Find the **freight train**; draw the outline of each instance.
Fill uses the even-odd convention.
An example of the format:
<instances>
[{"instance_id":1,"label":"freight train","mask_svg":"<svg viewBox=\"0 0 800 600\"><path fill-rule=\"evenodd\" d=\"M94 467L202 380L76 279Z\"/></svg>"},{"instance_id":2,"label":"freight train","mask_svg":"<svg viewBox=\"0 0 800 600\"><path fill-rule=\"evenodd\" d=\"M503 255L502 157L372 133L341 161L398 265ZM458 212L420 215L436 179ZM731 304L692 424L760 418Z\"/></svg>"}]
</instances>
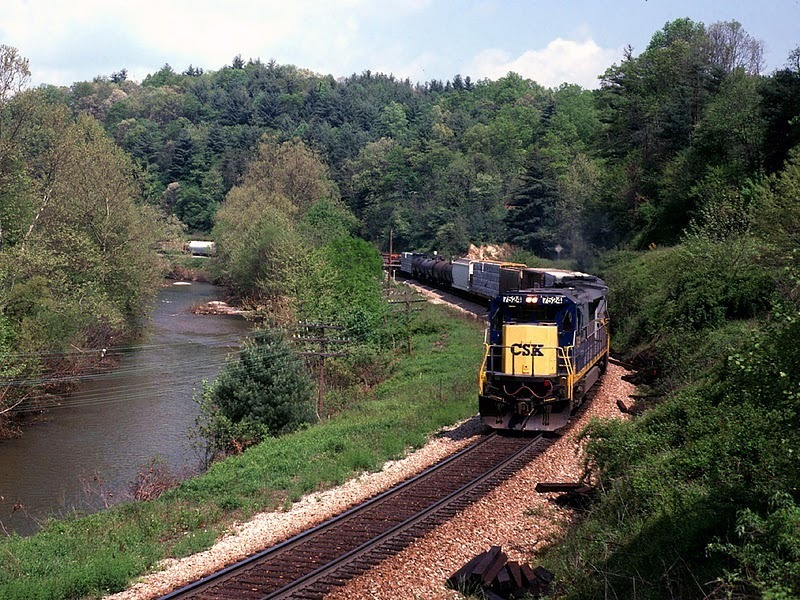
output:
<instances>
[{"instance_id":1,"label":"freight train","mask_svg":"<svg viewBox=\"0 0 800 600\"><path fill-rule=\"evenodd\" d=\"M485 335L485 351L479 377L479 412L484 422L493 429L528 431L554 431L566 425L572 413L605 370L609 354L609 335L607 305L608 286L598 277L575 271L543 268L530 268L523 264L462 258L451 261L438 257L415 253L402 253L399 268L404 275L470 296L489 303L488 324Z\"/></svg>"}]
</instances>

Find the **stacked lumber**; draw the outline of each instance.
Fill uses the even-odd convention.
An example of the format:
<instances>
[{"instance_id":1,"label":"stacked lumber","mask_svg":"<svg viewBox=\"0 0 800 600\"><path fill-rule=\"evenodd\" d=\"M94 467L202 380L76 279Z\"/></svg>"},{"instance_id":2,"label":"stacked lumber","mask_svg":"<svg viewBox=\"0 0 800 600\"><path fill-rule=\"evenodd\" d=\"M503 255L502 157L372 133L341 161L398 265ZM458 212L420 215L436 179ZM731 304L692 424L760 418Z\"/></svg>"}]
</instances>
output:
<instances>
[{"instance_id":1,"label":"stacked lumber","mask_svg":"<svg viewBox=\"0 0 800 600\"><path fill-rule=\"evenodd\" d=\"M507 555L502 551L500 546L492 546L489 550L481 553L476 556L448 578L447 583L450 588L469 593L482 589L483 593L488 600L504 599L525 594L543 595L547 593L553 577L552 573L541 567L533 569L527 564L521 564L515 561L508 561Z\"/></svg>"}]
</instances>

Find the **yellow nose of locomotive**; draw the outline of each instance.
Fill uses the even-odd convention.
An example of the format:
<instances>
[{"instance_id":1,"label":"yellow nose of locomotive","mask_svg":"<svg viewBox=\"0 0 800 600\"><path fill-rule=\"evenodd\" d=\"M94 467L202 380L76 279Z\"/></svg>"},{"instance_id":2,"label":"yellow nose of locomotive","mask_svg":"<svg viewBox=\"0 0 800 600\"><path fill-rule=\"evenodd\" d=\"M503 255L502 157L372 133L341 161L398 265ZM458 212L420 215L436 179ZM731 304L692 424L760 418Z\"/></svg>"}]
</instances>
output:
<instances>
[{"instance_id":1,"label":"yellow nose of locomotive","mask_svg":"<svg viewBox=\"0 0 800 600\"><path fill-rule=\"evenodd\" d=\"M508 324L503 326L503 371L510 375L524 375L538 377L552 377L557 375L557 357L558 335L557 327L552 325Z\"/></svg>"}]
</instances>

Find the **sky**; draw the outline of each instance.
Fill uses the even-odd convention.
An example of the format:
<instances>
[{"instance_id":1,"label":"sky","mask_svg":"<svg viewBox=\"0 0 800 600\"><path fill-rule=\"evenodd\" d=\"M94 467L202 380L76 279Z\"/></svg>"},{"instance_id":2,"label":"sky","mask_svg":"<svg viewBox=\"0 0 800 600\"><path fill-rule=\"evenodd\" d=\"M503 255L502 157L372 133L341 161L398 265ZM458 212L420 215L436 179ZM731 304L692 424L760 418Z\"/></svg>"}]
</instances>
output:
<instances>
[{"instance_id":1,"label":"sky","mask_svg":"<svg viewBox=\"0 0 800 600\"><path fill-rule=\"evenodd\" d=\"M685 17L707 24L735 20L765 45L766 74L784 65L790 51L800 44L800 0L524 0L125 0L4 0L0 16L0 43L17 48L29 60L32 85L49 84L64 86L127 69L129 79L139 82L168 63L178 73L192 65L211 72L230 64L235 56L292 65L337 78L369 70L419 82L451 79L457 74L476 80L499 78L512 71L550 88L568 82L596 89L599 77L610 65L620 62L624 47L631 45L635 55L644 50L653 34L669 21Z\"/></svg>"}]
</instances>

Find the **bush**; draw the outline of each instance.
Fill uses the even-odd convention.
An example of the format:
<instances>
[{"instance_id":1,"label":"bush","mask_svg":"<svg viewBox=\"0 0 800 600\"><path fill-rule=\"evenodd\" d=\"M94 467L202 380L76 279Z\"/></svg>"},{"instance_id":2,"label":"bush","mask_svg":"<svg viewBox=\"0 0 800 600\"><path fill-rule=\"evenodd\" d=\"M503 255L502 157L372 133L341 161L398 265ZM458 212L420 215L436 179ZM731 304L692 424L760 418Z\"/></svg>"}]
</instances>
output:
<instances>
[{"instance_id":1,"label":"bush","mask_svg":"<svg viewBox=\"0 0 800 600\"><path fill-rule=\"evenodd\" d=\"M223 368L211 389L211 396L221 415L235 425L244 424L251 430L261 428L269 435L281 435L295 430L304 424L314 420L314 409L312 401L313 386L304 368L302 361L293 355L292 350L280 332L263 329L256 331L246 343L238 359L230 362Z\"/></svg>"},{"instance_id":2,"label":"bush","mask_svg":"<svg viewBox=\"0 0 800 600\"><path fill-rule=\"evenodd\" d=\"M741 323L734 326L735 322L765 315L770 307L770 300L774 286L774 273L760 265L760 248L754 237L740 236L717 242L695 235L679 246L656 249L642 253L624 252L613 253L605 259L603 274L610 288L610 304L614 335L612 342L614 350L629 359L665 375L664 386L670 388L695 376L725 354L705 342L711 332L742 329Z\"/></svg>"}]
</instances>

